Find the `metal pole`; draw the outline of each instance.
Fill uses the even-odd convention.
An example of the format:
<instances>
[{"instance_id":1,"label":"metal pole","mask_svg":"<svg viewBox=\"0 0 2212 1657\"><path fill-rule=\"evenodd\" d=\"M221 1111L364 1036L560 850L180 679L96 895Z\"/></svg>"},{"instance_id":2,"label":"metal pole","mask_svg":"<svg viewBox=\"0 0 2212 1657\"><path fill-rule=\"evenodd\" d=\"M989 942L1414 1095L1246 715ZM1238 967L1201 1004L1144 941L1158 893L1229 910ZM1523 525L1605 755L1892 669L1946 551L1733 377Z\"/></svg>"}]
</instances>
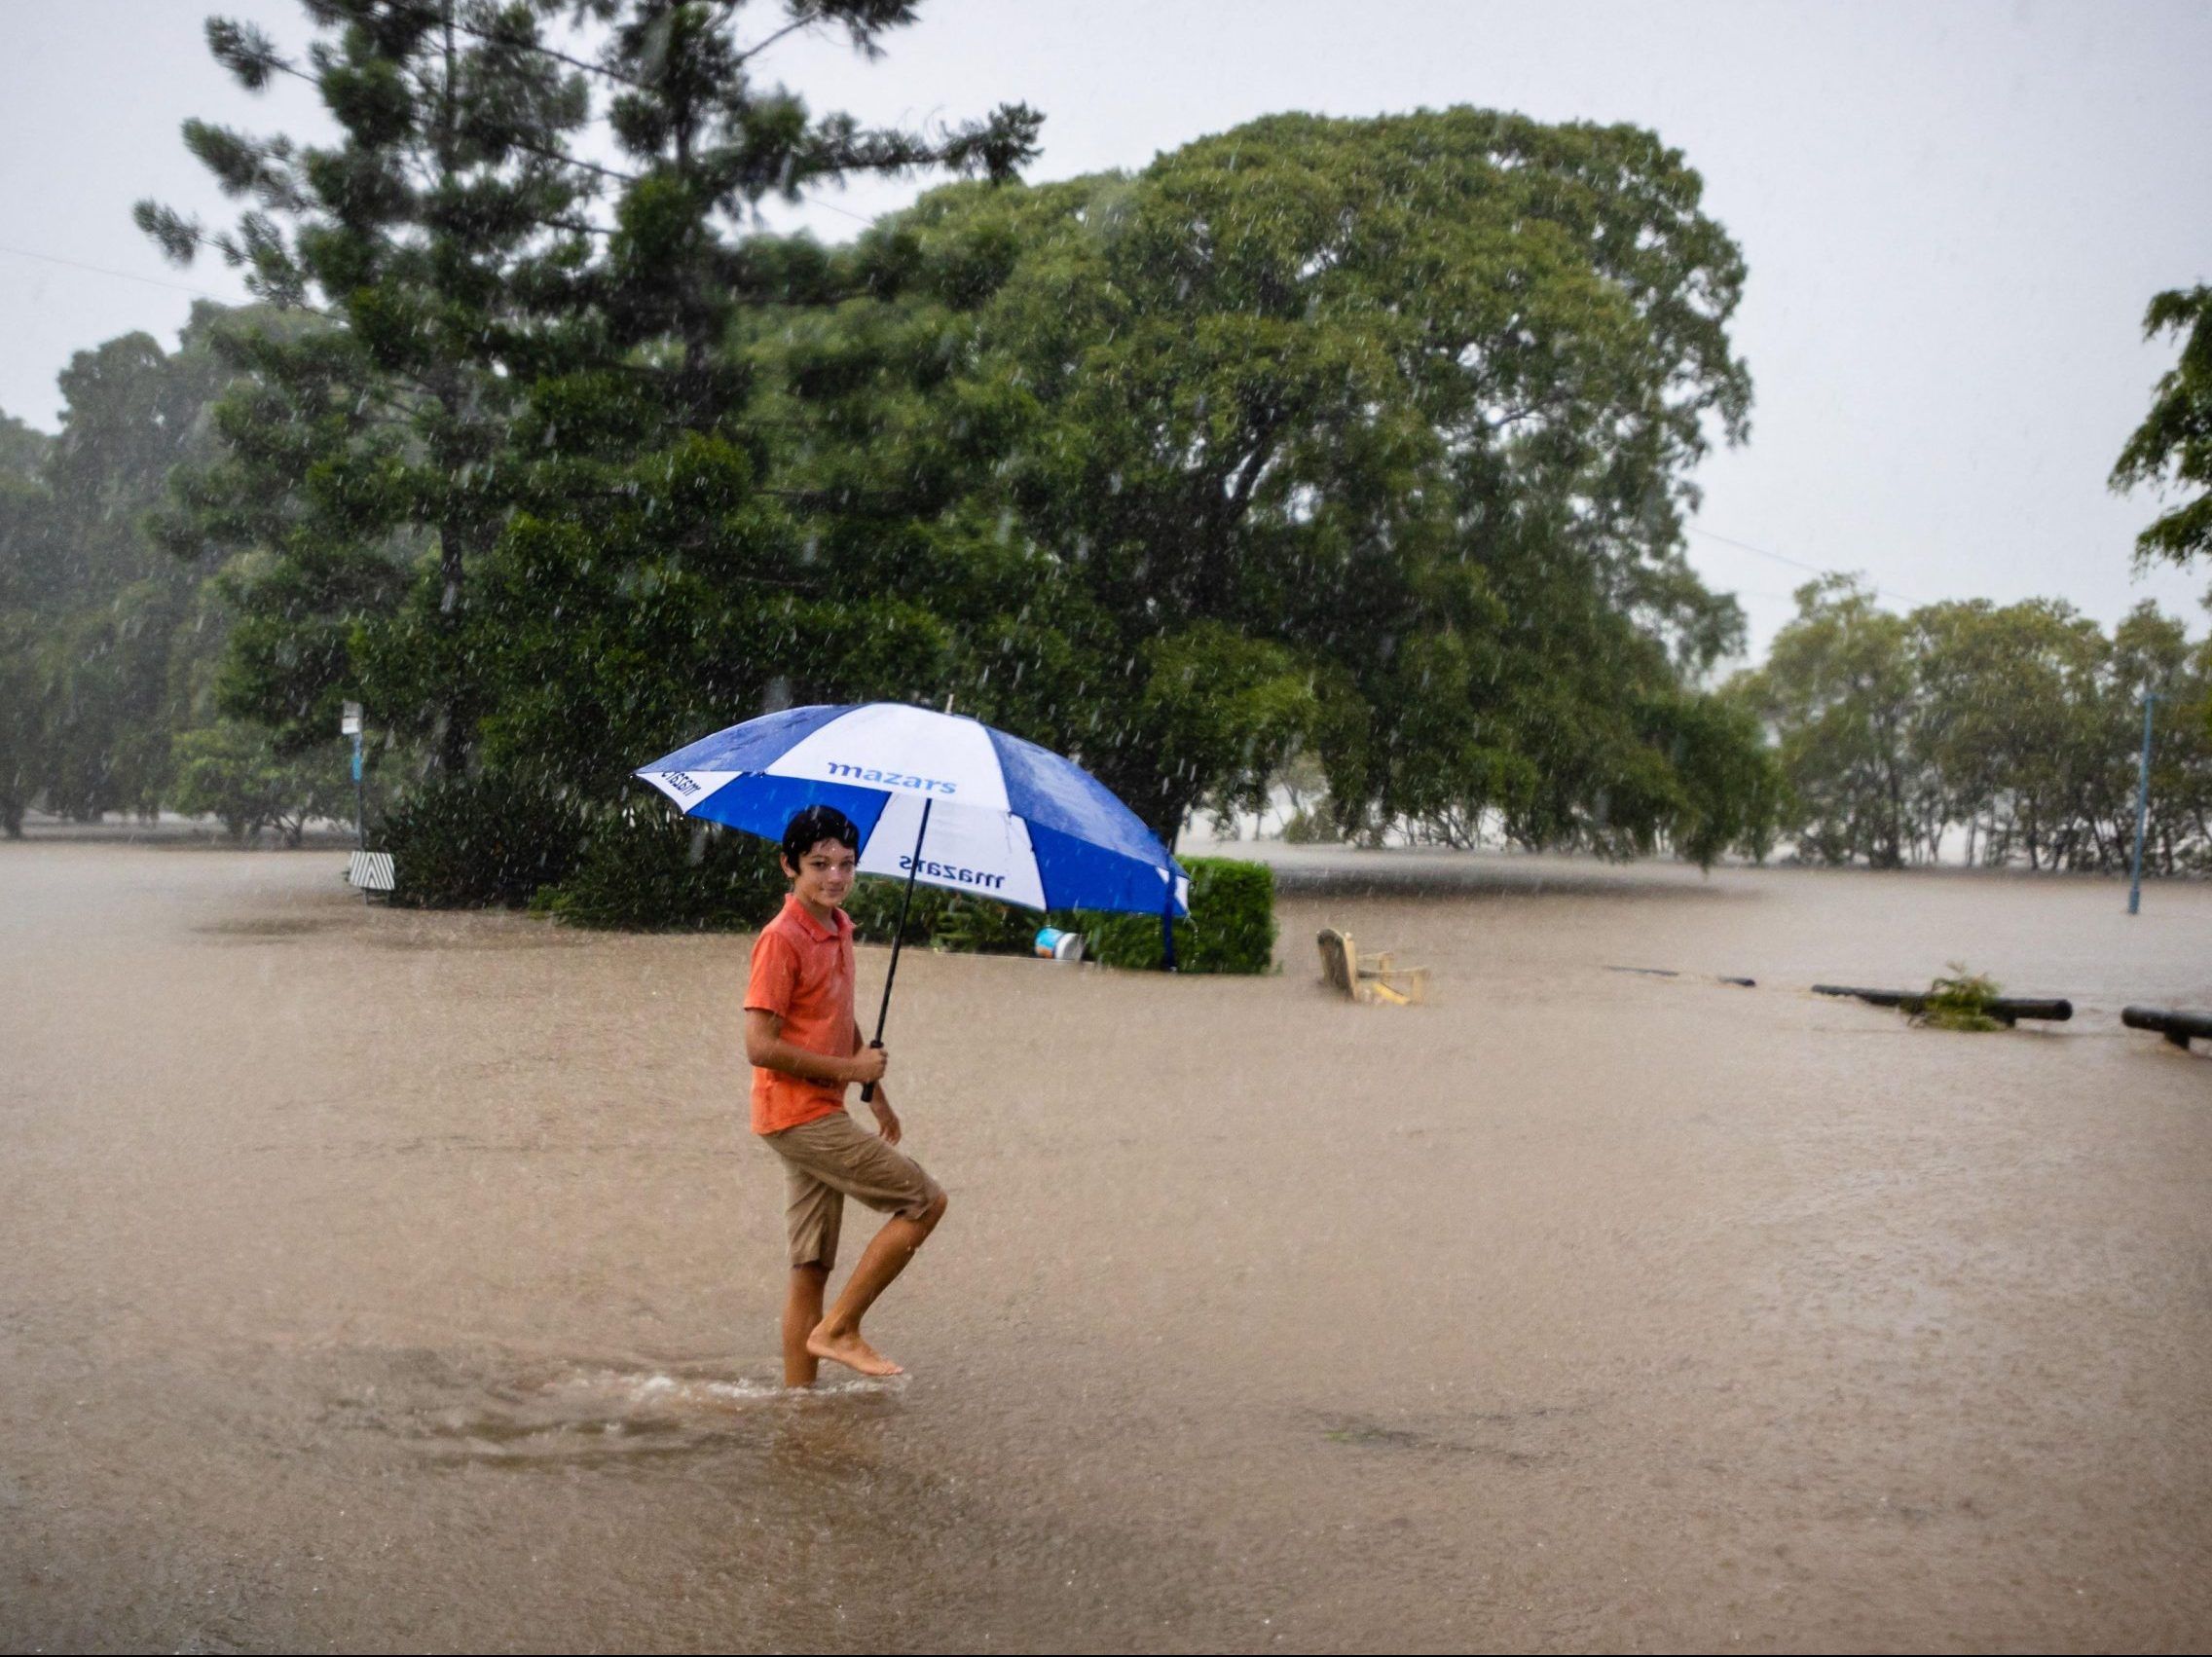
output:
<instances>
[{"instance_id":1,"label":"metal pole","mask_svg":"<svg viewBox=\"0 0 2212 1657\"><path fill-rule=\"evenodd\" d=\"M2153 710L2157 694L2147 688L2144 694L2144 730L2139 775L2139 787L2128 906L2130 916L2139 913L2141 871L2146 831L2149 779L2153 735Z\"/></svg>"},{"instance_id":2,"label":"metal pole","mask_svg":"<svg viewBox=\"0 0 2212 1657\"><path fill-rule=\"evenodd\" d=\"M352 775L356 791L356 837L358 850L366 851L363 770L363 738L357 730L351 737L351 759Z\"/></svg>"},{"instance_id":3,"label":"metal pole","mask_svg":"<svg viewBox=\"0 0 2212 1657\"><path fill-rule=\"evenodd\" d=\"M878 1023L870 1048L881 1048L891 995L915 881L921 862L922 847L933 800L925 798L913 853L909 863L909 873L894 937L894 944L879 1011ZM862 1098L865 1103L874 1098L875 1084L864 1084Z\"/></svg>"},{"instance_id":4,"label":"metal pole","mask_svg":"<svg viewBox=\"0 0 2212 1657\"><path fill-rule=\"evenodd\" d=\"M366 852L363 770L363 738L360 730L356 728L350 733L352 773L356 794L356 850L361 853ZM372 891L363 872L362 897L365 905L372 902Z\"/></svg>"}]
</instances>

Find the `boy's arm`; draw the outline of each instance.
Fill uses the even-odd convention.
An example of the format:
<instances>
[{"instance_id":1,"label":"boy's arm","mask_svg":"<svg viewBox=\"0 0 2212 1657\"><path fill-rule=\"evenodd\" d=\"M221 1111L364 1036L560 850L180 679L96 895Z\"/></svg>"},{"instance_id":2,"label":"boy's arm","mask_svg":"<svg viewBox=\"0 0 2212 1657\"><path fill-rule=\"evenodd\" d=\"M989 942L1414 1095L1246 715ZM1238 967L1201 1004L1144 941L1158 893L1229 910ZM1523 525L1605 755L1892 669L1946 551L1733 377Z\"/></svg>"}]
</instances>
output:
<instances>
[{"instance_id":1,"label":"boy's arm","mask_svg":"<svg viewBox=\"0 0 2212 1657\"><path fill-rule=\"evenodd\" d=\"M809 1049L782 1038L783 1017L777 1013L756 1008L746 1009L746 1051L749 1062L758 1067L776 1070L811 1081L834 1085L880 1080L888 1058L883 1049L865 1049L849 1057L835 1057Z\"/></svg>"}]
</instances>

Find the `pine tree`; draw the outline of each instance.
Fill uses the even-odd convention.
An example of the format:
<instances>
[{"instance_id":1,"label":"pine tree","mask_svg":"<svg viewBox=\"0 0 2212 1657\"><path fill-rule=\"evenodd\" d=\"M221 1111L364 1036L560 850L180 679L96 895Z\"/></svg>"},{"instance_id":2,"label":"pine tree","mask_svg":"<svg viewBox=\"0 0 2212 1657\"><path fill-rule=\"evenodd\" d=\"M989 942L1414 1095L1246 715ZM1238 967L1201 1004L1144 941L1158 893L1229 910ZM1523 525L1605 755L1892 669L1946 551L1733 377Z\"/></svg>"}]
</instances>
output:
<instances>
[{"instance_id":1,"label":"pine tree","mask_svg":"<svg viewBox=\"0 0 2212 1657\"><path fill-rule=\"evenodd\" d=\"M745 337L761 317L828 310L866 291L849 263L805 240L759 234L759 208L863 174L948 168L1003 180L1033 154L1041 118L1019 105L935 134L863 129L846 114L814 115L794 93L754 79L763 54L796 29L834 29L871 55L917 9L886 0L790 0L778 24L751 22L764 8L677 0L599 0L584 11L608 29L598 71L612 89L608 124L622 160L612 188L610 236L587 276L562 350L567 368L534 382L517 450L533 458L528 501L494 562L482 648L498 657L504 700L489 736L495 753L606 795L644 755L777 701L927 695L943 681L948 630L927 604L837 566L836 504L765 485L778 460L777 428L756 405Z\"/></svg>"},{"instance_id":2,"label":"pine tree","mask_svg":"<svg viewBox=\"0 0 2212 1657\"><path fill-rule=\"evenodd\" d=\"M253 203L233 229L214 233L148 202L137 220L180 262L212 247L271 305L313 317L313 325L233 332L226 349L252 382L218 414L227 452L220 462L181 481L181 511L166 532L173 546L267 546L276 561L241 590L233 706L308 741L327 734L342 693L366 694L388 729L429 741L443 769L461 769L491 694L466 644L472 574L510 513L502 465L512 420L552 315L570 301L593 233L584 213L595 180L563 147L589 113L583 75L544 47L533 8L482 0L310 0L319 36L297 64L253 25L211 18L205 30L212 55L250 92L284 74L313 82L340 129L337 144L319 148L189 121L184 141L233 197Z\"/></svg>"},{"instance_id":3,"label":"pine tree","mask_svg":"<svg viewBox=\"0 0 2212 1657\"><path fill-rule=\"evenodd\" d=\"M327 150L189 123L185 141L251 211L217 235L146 203L139 221L179 259L209 246L245 271L256 293L317 318L284 337L242 335L230 348L254 383L221 412L226 460L184 482L173 544L267 545L279 555L240 589L230 710L287 726L296 742L321 734L341 694L360 693L400 736L431 739L448 773L467 765L480 733L498 758L598 783L746 681L797 624L758 607L764 590L794 597L810 584L785 568L804 538L756 481L768 460L764 433L747 421L748 376L725 341L747 307L834 302L832 263L818 249L756 235L757 207L855 174L940 166L1003 177L1033 152L1039 118L1021 107L930 135L866 129L752 79L760 55L797 29L837 29L866 54L917 13L895 0L791 0L747 42L755 8L725 0L583 0L571 13L597 43L568 51L543 37L537 7L476 0L309 0L322 37L298 65L250 25L210 21L210 49L249 91L283 73L314 81L344 136ZM606 118L619 166L581 155L593 83L609 92Z\"/></svg>"}]
</instances>

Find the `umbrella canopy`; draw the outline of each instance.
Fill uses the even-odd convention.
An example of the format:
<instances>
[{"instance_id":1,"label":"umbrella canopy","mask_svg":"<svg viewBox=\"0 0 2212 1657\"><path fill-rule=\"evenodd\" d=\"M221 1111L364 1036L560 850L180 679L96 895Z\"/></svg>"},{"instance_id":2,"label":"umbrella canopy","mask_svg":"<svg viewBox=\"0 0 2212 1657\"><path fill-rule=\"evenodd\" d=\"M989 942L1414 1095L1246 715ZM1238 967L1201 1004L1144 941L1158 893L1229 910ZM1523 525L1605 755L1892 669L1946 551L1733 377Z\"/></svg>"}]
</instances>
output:
<instances>
[{"instance_id":1,"label":"umbrella canopy","mask_svg":"<svg viewBox=\"0 0 2212 1657\"><path fill-rule=\"evenodd\" d=\"M862 836L859 869L982 896L1034 909L1074 908L1186 915L1189 879L1163 845L1124 803L1074 761L976 720L899 703L797 707L728 727L640 768L637 772L687 814L778 840L791 817L813 803L834 806L854 822Z\"/></svg>"}]
</instances>

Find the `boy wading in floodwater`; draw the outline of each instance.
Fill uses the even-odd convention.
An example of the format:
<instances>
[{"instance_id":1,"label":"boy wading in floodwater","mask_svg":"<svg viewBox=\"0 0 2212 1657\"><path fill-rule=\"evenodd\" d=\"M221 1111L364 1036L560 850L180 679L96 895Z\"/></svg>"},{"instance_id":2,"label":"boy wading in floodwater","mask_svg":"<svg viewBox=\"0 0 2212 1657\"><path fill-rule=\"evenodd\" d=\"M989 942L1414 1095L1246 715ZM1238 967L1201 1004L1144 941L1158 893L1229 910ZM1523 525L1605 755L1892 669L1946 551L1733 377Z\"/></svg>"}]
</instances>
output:
<instances>
[{"instance_id":1,"label":"boy wading in floodwater","mask_svg":"<svg viewBox=\"0 0 2212 1657\"><path fill-rule=\"evenodd\" d=\"M943 1217L947 1196L916 1162L897 1149L903 1128L882 1086L888 1054L866 1046L854 1016L853 927L841 906L856 878L859 835L852 822L832 807L811 806L792 818L781 840L782 865L793 888L782 910L756 939L746 999L746 1049L754 1069L751 1126L785 1164L791 1278L781 1331L786 1383L796 1388L811 1385L825 1357L875 1377L903 1372L861 1337L861 1319ZM825 1288L836 1255L846 1196L891 1215L862 1255L836 1304L824 1313ZM845 1087L873 1082L877 1134L864 1131L845 1109Z\"/></svg>"}]
</instances>

